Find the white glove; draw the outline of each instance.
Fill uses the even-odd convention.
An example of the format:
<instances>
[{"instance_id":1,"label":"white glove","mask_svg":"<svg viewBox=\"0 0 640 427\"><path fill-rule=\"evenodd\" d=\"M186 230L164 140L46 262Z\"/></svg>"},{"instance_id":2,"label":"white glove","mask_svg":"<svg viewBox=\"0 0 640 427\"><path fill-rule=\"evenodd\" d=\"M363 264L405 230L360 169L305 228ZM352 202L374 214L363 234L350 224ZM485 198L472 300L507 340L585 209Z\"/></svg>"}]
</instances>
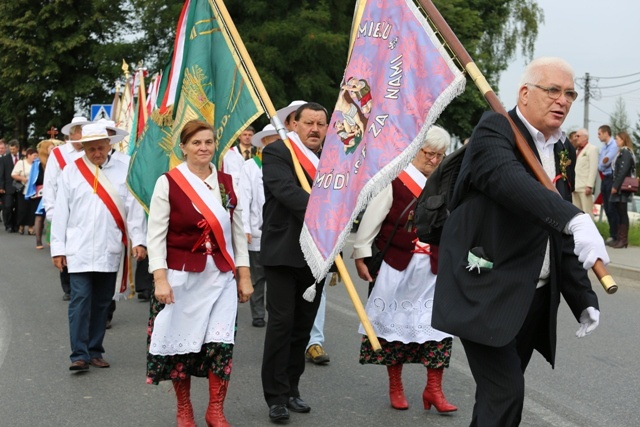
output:
<instances>
[{"instance_id":1,"label":"white glove","mask_svg":"<svg viewBox=\"0 0 640 427\"><path fill-rule=\"evenodd\" d=\"M610 260L603 240L599 232L590 216L586 214L578 214L567 225L568 232L573 235L575 244L574 251L585 270L590 269L599 258L606 265Z\"/></svg>"},{"instance_id":2,"label":"white glove","mask_svg":"<svg viewBox=\"0 0 640 427\"><path fill-rule=\"evenodd\" d=\"M579 338L589 335L599 325L599 321L600 311L592 307L588 307L582 311L580 318L580 323L581 325L579 329L576 333L576 336Z\"/></svg>"}]
</instances>

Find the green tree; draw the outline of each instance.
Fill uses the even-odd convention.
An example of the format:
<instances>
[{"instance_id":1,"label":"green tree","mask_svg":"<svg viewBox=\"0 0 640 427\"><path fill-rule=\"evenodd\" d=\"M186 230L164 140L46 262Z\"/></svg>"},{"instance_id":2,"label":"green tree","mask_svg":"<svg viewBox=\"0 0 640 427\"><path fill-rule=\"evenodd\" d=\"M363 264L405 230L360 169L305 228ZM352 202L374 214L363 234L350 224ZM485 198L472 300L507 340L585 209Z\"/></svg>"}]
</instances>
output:
<instances>
[{"instance_id":1,"label":"green tree","mask_svg":"<svg viewBox=\"0 0 640 427\"><path fill-rule=\"evenodd\" d=\"M124 0L103 1L99 0L23 0L14 2L0 1L0 89L3 95L0 99L0 122L5 127L0 130L5 135L18 138L23 144L31 136L32 142L46 135L45 131L51 126L61 127L73 117L77 105L84 112L89 103L112 102L108 89L119 74L122 55L130 52L129 44L123 41L124 27L129 14Z\"/></svg>"},{"instance_id":2,"label":"green tree","mask_svg":"<svg viewBox=\"0 0 640 427\"><path fill-rule=\"evenodd\" d=\"M610 124L612 132L614 136L620 132L628 132L631 126L628 119L626 111L626 105L624 99L621 97L617 98L615 103L614 110L610 116Z\"/></svg>"},{"instance_id":3,"label":"green tree","mask_svg":"<svg viewBox=\"0 0 640 427\"><path fill-rule=\"evenodd\" d=\"M296 99L315 100L330 108L334 107L346 63L349 34L356 0L320 0L316 2L284 0L256 0L249 2L241 0L227 0L226 4L268 91L277 109ZM434 0L435 4L493 87L497 87L500 74L518 52L518 46L526 58L531 58L539 24L543 19L543 14L535 0ZM450 132L463 138L469 135L482 114L489 108L478 90L470 80L465 93L448 106L439 121Z\"/></svg>"},{"instance_id":4,"label":"green tree","mask_svg":"<svg viewBox=\"0 0 640 427\"><path fill-rule=\"evenodd\" d=\"M61 126L73 116L76 103L85 111L89 103L110 103L109 89L120 75L122 58L131 63L143 59L150 71L158 70L167 61L175 36L176 24L183 4L183 0L22 0L0 2L0 100L0 135L25 138L30 134L42 137L50 125ZM225 0L226 5L277 109L296 99L314 100L330 108L334 106L346 64L350 28L356 0ZM539 23L544 17L535 0L434 0L436 5L492 86L496 89L500 74L519 50L527 58L531 57ZM470 80L465 93L448 106L438 122L461 139L467 137L488 106Z\"/></svg>"}]
</instances>

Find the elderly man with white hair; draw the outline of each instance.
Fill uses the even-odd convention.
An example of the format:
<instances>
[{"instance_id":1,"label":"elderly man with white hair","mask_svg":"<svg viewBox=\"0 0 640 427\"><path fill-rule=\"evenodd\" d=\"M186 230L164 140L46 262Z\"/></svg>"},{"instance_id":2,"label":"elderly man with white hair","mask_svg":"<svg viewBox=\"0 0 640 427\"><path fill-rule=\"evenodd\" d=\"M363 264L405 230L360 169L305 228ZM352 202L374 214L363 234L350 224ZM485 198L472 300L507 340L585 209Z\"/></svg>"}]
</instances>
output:
<instances>
[{"instance_id":1,"label":"elderly man with white hair","mask_svg":"<svg viewBox=\"0 0 640 427\"><path fill-rule=\"evenodd\" d=\"M450 144L450 136L445 130L437 126L432 126L427 133L423 145L407 168L370 202L363 216L355 239L353 256L360 278L371 283L378 272L366 306L366 311L383 349L379 354L373 350L367 336L363 337L360 353L360 363L383 365L387 367L389 379L389 395L392 408L403 410L409 407L404 393L401 375L403 365L409 363L420 363L427 368L427 383L422 395L424 407L428 410L433 404L439 412L452 412L458 409L447 401L441 389L444 368L449 366L452 344L452 336L430 327L431 311L437 272L437 247L419 242L413 226L413 216L417 199L429 176L441 162ZM379 272L369 271L364 259L372 255L372 243L385 255ZM359 333L365 334L361 325Z\"/></svg>"},{"instance_id":2,"label":"elderly man with white hair","mask_svg":"<svg viewBox=\"0 0 640 427\"><path fill-rule=\"evenodd\" d=\"M573 204L584 212L589 214L593 218L594 190L598 173L598 163L599 151L597 147L589 143L587 130L583 128L576 131L575 138L575 142L577 154L575 169L575 188L572 194L572 198Z\"/></svg>"},{"instance_id":3,"label":"elderly man with white hair","mask_svg":"<svg viewBox=\"0 0 640 427\"><path fill-rule=\"evenodd\" d=\"M114 294L121 295L126 291L126 249L128 238L132 243L134 257L139 260L146 256L146 223L143 209L126 187L127 167L125 163L113 160L110 155L111 145L122 137L109 134L104 124L92 124L83 125L80 141L86 154L66 166L60 177L51 232L51 254L54 265L60 270L67 266L70 275L71 295L69 306L69 327L72 353L70 371L83 371L89 369L89 365L100 368L106 368L110 366L102 357L104 350L103 344L108 308Z\"/></svg>"}]
</instances>

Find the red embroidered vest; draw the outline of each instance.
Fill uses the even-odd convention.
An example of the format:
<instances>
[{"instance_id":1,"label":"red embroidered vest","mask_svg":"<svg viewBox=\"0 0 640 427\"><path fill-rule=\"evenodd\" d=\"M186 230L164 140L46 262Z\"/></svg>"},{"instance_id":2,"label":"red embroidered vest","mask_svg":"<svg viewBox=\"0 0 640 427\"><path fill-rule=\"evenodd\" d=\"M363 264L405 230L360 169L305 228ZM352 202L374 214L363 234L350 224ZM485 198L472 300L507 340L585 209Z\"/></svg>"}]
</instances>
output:
<instances>
[{"instance_id":1,"label":"red embroidered vest","mask_svg":"<svg viewBox=\"0 0 640 427\"><path fill-rule=\"evenodd\" d=\"M218 269L223 272L230 272L232 268L222 255L214 235L208 226L202 214L197 211L188 197L180 188L170 175L166 174L169 184L169 200L170 208L169 227L167 235L167 264L169 269L192 272L204 272L207 254L211 255ZM218 171L218 182L227 194L230 218L232 218L234 209L237 204L237 199L233 189L233 184L231 176L222 172Z\"/></svg>"},{"instance_id":2,"label":"red embroidered vest","mask_svg":"<svg viewBox=\"0 0 640 427\"><path fill-rule=\"evenodd\" d=\"M418 237L414 230L414 226L410 224L411 231L407 231L407 223L410 215L414 215L415 205L403 215L398 224L398 228L385 255L384 260L386 263L395 269L401 271L405 270L412 258L415 245L413 242ZM400 215L410 202L415 199L411 191L397 178L392 183L393 202L390 210L383 222L382 226L375 243L379 250L383 250L386 243L392 233L394 226ZM431 250L432 254L430 259L432 272L437 275L437 247L431 244Z\"/></svg>"}]
</instances>

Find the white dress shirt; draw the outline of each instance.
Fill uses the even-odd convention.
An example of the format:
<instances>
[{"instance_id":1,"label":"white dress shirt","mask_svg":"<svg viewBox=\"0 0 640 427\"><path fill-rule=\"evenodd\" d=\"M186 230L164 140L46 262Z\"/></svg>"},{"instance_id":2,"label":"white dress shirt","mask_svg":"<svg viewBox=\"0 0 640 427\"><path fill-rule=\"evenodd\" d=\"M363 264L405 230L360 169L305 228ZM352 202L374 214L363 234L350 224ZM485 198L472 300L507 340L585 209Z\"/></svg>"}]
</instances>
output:
<instances>
[{"instance_id":1,"label":"white dress shirt","mask_svg":"<svg viewBox=\"0 0 640 427\"><path fill-rule=\"evenodd\" d=\"M239 184L240 177L245 160L235 147L231 147L225 154L223 158L223 164L222 171L232 176L235 188L238 188Z\"/></svg>"},{"instance_id":2,"label":"white dress shirt","mask_svg":"<svg viewBox=\"0 0 640 427\"><path fill-rule=\"evenodd\" d=\"M243 221L245 234L251 234L253 240L248 245L249 251L260 251L260 241L262 232L263 216L263 206L265 201L262 169L254 159L249 160L244 163L240 179L240 195L243 205Z\"/></svg>"}]
</instances>

